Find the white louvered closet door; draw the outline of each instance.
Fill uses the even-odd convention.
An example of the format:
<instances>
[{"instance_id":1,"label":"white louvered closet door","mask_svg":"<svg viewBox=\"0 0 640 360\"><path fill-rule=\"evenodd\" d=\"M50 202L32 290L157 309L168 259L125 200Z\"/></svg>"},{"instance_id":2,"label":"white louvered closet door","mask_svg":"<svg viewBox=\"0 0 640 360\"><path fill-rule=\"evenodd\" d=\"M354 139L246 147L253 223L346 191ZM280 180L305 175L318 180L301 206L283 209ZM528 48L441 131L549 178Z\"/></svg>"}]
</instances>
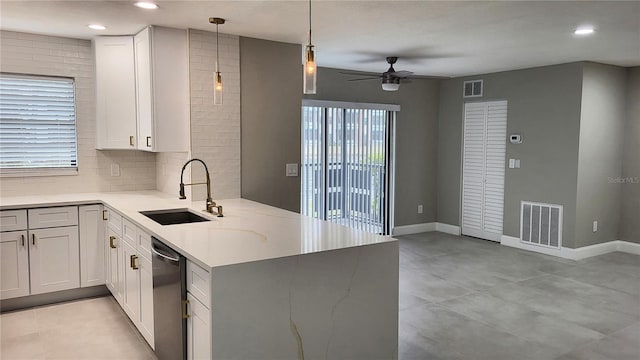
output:
<instances>
[{"instance_id":1,"label":"white louvered closet door","mask_svg":"<svg viewBox=\"0 0 640 360\"><path fill-rule=\"evenodd\" d=\"M495 241L499 241L503 231L504 190L507 113L507 101L497 101L495 102L478 102L465 104L463 167L462 212L462 234Z\"/></svg>"}]
</instances>

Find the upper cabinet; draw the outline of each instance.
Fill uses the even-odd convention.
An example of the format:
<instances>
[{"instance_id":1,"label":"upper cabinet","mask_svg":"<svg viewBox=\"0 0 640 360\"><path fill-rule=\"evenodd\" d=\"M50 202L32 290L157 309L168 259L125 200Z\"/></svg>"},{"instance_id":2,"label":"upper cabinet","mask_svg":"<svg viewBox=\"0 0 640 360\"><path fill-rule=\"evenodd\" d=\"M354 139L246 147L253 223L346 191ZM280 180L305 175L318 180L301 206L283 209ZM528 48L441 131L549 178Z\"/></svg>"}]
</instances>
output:
<instances>
[{"instance_id":1,"label":"upper cabinet","mask_svg":"<svg viewBox=\"0 0 640 360\"><path fill-rule=\"evenodd\" d=\"M96 73L103 76L96 78L98 101L98 140L97 149L135 149L156 152L188 152L190 131L188 37L187 30L150 26L134 36L97 38L95 42L96 56ZM106 46L114 39L127 38L128 50ZM124 97L133 103L133 107L121 106ZM120 63L108 60L118 56ZM108 99L101 99L101 94L106 95Z\"/></svg>"},{"instance_id":2,"label":"upper cabinet","mask_svg":"<svg viewBox=\"0 0 640 360\"><path fill-rule=\"evenodd\" d=\"M99 37L94 40L94 45L96 69L96 100L97 141L96 149L136 149L136 96L135 81L133 36L110 36L108 37Z\"/></svg>"},{"instance_id":3,"label":"upper cabinet","mask_svg":"<svg viewBox=\"0 0 640 360\"><path fill-rule=\"evenodd\" d=\"M138 33L134 38L135 70L136 77L138 132L138 149L157 152L175 152L188 151L190 110L189 105L189 79L188 36L186 30L151 26Z\"/></svg>"}]
</instances>

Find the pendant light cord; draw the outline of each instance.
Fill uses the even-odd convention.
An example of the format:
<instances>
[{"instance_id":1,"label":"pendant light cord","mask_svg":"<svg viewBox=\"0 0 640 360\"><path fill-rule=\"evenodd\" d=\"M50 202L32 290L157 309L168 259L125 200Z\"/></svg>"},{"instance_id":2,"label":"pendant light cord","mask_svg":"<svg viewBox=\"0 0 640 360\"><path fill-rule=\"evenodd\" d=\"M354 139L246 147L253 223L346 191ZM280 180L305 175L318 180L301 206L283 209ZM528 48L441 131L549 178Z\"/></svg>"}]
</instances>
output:
<instances>
[{"instance_id":1,"label":"pendant light cord","mask_svg":"<svg viewBox=\"0 0 640 360\"><path fill-rule=\"evenodd\" d=\"M219 72L219 32L218 28L219 24L216 23L216 72Z\"/></svg>"},{"instance_id":2,"label":"pendant light cord","mask_svg":"<svg viewBox=\"0 0 640 360\"><path fill-rule=\"evenodd\" d=\"M311 13L312 10L311 5L311 0L309 0L309 45L312 45L312 27L311 18L312 20Z\"/></svg>"}]
</instances>

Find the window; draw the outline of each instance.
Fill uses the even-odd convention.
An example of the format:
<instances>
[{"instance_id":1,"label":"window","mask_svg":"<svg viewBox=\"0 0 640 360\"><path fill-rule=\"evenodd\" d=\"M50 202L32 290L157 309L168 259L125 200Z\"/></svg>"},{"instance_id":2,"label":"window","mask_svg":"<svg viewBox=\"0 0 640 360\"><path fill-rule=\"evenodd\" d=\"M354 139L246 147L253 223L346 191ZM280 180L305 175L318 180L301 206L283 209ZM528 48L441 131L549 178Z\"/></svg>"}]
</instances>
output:
<instances>
[{"instance_id":1,"label":"window","mask_svg":"<svg viewBox=\"0 0 640 360\"><path fill-rule=\"evenodd\" d=\"M390 221L393 155L393 132L396 113L400 106L380 104L365 104L304 100L302 110L302 167L301 210L302 214L338 223L358 229L379 234L389 234Z\"/></svg>"},{"instance_id":2,"label":"window","mask_svg":"<svg viewBox=\"0 0 640 360\"><path fill-rule=\"evenodd\" d=\"M74 79L68 78L22 75L2 73L0 77L0 175L5 176L77 174L77 153Z\"/></svg>"}]
</instances>

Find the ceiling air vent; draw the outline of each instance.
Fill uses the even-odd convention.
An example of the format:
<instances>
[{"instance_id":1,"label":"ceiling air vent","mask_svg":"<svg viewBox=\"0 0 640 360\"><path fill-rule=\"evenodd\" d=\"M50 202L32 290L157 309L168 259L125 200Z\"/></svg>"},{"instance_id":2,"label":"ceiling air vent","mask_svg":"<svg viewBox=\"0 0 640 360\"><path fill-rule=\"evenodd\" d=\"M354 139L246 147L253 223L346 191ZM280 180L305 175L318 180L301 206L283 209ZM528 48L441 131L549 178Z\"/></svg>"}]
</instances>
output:
<instances>
[{"instance_id":1,"label":"ceiling air vent","mask_svg":"<svg viewBox=\"0 0 640 360\"><path fill-rule=\"evenodd\" d=\"M464 98L475 97L482 97L483 93L483 80L473 80L469 81L465 81L464 83L463 90L463 96Z\"/></svg>"}]
</instances>

